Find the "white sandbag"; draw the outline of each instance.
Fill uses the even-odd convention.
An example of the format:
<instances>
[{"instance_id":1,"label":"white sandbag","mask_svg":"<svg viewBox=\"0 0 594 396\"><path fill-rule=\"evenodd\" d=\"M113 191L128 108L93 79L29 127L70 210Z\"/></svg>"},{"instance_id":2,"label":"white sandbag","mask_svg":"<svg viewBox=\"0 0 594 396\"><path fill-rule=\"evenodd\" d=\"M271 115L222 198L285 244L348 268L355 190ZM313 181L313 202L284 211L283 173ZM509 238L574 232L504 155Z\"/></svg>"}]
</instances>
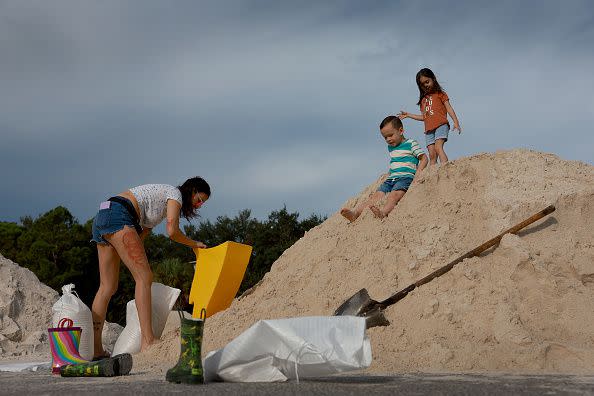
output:
<instances>
[{"instance_id":1,"label":"white sandbag","mask_svg":"<svg viewBox=\"0 0 594 396\"><path fill-rule=\"evenodd\" d=\"M329 317L307 317L259 321L221 349L209 353L204 360L203 366L206 382L215 381L246 382L276 382L302 378L325 376L351 370L357 370L369 367L372 360L371 345L366 333L365 318L351 316L331 316Z\"/></svg>"},{"instance_id":2,"label":"white sandbag","mask_svg":"<svg viewBox=\"0 0 594 396\"><path fill-rule=\"evenodd\" d=\"M117 323L113 323L105 321L102 333L102 344L103 350L111 355L116 342L120 335L123 330L123 326L122 326Z\"/></svg>"},{"instance_id":3,"label":"white sandbag","mask_svg":"<svg viewBox=\"0 0 594 396\"><path fill-rule=\"evenodd\" d=\"M82 358L88 360L92 359L94 351L94 336L91 310L82 302L74 290L75 284L69 284L62 287L62 296L54 304L52 308L52 323L53 327L58 327L61 319L69 319L73 322L72 326L77 327L81 327L81 337L79 347L79 353Z\"/></svg>"},{"instance_id":4,"label":"white sandbag","mask_svg":"<svg viewBox=\"0 0 594 396\"><path fill-rule=\"evenodd\" d=\"M151 286L152 314L152 327L154 335L157 339L161 336L167 321L168 316L181 291L180 289L173 288L162 284L153 282ZM124 353L136 353L140 351L141 345L141 334L138 315L135 300L132 300L127 303L126 318L126 325L120 334L113 348L112 355Z\"/></svg>"}]
</instances>

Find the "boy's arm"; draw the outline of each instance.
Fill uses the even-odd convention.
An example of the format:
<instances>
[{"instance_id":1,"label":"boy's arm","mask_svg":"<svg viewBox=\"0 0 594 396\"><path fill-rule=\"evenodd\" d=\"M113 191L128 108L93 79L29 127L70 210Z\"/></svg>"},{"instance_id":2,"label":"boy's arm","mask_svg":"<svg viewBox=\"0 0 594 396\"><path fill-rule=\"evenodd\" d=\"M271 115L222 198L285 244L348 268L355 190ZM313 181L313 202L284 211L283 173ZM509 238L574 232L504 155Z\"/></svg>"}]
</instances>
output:
<instances>
[{"instance_id":1,"label":"boy's arm","mask_svg":"<svg viewBox=\"0 0 594 396\"><path fill-rule=\"evenodd\" d=\"M415 175L412 180L416 179L416 176L427 166L428 162L427 157L424 152L416 141L413 140L411 147L412 154L417 158L419 159L419 163L416 170Z\"/></svg>"},{"instance_id":2,"label":"boy's arm","mask_svg":"<svg viewBox=\"0 0 594 396\"><path fill-rule=\"evenodd\" d=\"M415 175L419 173L426 167L428 163L427 157L424 153L419 156L419 158L420 162Z\"/></svg>"},{"instance_id":3,"label":"boy's arm","mask_svg":"<svg viewBox=\"0 0 594 396\"><path fill-rule=\"evenodd\" d=\"M459 122L456 114L453 108L449 102L449 100L444 101L444 105L448 113L452 119L454 124L453 126L453 130L457 130L460 134L462 130L459 124Z\"/></svg>"},{"instance_id":4,"label":"boy's arm","mask_svg":"<svg viewBox=\"0 0 594 396\"><path fill-rule=\"evenodd\" d=\"M424 119L423 115L422 114L420 115L409 113L404 111L400 111L397 116L402 120L402 119L409 118L419 121L423 121Z\"/></svg>"}]
</instances>

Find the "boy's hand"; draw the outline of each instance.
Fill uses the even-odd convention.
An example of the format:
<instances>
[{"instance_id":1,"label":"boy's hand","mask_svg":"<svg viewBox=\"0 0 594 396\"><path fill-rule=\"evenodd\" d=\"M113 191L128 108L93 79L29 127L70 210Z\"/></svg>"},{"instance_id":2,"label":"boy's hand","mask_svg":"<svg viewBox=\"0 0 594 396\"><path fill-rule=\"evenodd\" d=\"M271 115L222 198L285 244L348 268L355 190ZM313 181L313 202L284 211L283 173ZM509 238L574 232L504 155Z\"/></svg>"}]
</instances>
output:
<instances>
[{"instance_id":1,"label":"boy's hand","mask_svg":"<svg viewBox=\"0 0 594 396\"><path fill-rule=\"evenodd\" d=\"M459 134L461 134L462 130L458 123L454 123L453 126L453 131L458 131Z\"/></svg>"},{"instance_id":2,"label":"boy's hand","mask_svg":"<svg viewBox=\"0 0 594 396\"><path fill-rule=\"evenodd\" d=\"M207 248L207 246L203 243L199 241L197 241L196 244L195 248L202 249Z\"/></svg>"},{"instance_id":3,"label":"boy's hand","mask_svg":"<svg viewBox=\"0 0 594 396\"><path fill-rule=\"evenodd\" d=\"M408 113L404 111L400 111L397 115L400 120L401 118L401 120L406 118L409 117L409 113Z\"/></svg>"}]
</instances>

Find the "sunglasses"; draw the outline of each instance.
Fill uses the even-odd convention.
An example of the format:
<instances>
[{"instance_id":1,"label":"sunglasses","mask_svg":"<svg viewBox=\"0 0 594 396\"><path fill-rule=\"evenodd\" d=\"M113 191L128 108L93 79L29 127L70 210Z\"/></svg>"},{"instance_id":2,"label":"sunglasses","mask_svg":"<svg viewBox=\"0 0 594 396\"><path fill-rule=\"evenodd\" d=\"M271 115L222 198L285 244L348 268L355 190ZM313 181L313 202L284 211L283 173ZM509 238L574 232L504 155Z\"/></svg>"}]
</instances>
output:
<instances>
[{"instance_id":1,"label":"sunglasses","mask_svg":"<svg viewBox=\"0 0 594 396\"><path fill-rule=\"evenodd\" d=\"M203 205L205 203L205 199L204 201L199 194L196 194L196 196L199 200L199 205Z\"/></svg>"}]
</instances>

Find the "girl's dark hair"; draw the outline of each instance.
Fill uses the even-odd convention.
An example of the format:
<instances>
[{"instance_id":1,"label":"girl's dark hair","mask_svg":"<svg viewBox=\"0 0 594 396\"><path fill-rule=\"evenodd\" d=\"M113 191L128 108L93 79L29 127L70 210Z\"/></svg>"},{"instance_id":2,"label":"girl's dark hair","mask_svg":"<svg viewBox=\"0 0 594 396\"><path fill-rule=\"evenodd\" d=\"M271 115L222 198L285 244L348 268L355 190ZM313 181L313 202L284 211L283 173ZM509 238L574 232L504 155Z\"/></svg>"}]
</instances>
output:
<instances>
[{"instance_id":1,"label":"girl's dark hair","mask_svg":"<svg viewBox=\"0 0 594 396\"><path fill-rule=\"evenodd\" d=\"M421 77L431 78L434 82L434 92L444 92L444 91L438 82L435 75L431 69L427 68L422 68L416 75L416 82L419 89L419 100L416 105L420 105L423 97L427 95L424 91L421 85L420 80Z\"/></svg>"},{"instance_id":2,"label":"girl's dark hair","mask_svg":"<svg viewBox=\"0 0 594 396\"><path fill-rule=\"evenodd\" d=\"M184 217L188 220L192 219L198 215L198 209L193 207L192 198L193 194L202 192L203 193L210 197L211 193L210 186L203 178L199 177L192 177L194 178L187 179L182 185L177 187L180 191L182 195L182 205L181 212Z\"/></svg>"}]
</instances>

